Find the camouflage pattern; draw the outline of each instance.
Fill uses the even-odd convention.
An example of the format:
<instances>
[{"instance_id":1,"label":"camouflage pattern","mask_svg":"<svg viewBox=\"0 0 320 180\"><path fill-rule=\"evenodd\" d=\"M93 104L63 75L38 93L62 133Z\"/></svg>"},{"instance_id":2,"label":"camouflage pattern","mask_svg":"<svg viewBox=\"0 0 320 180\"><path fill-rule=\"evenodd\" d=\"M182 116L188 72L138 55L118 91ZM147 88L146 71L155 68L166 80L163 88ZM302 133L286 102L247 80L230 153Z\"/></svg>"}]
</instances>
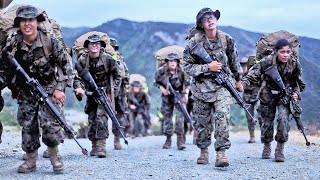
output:
<instances>
[{"instance_id":1,"label":"camouflage pattern","mask_svg":"<svg viewBox=\"0 0 320 180\"><path fill-rule=\"evenodd\" d=\"M84 68L87 68L98 86L98 87L102 87L106 90L106 94L110 97L111 91L110 78L111 74L114 82L114 92L116 96L118 95L121 81L120 71L119 70L118 65L112 57L101 49L99 58L93 58L95 59L90 58L88 53L85 53L80 56L78 60L79 64ZM88 137L90 141L103 140L109 137L108 126L108 117L106 112L103 107L97 104L92 95L93 89L88 85L90 84L85 84L87 97L87 101L85 107L85 112L88 116L89 128ZM74 83L74 88L82 87L84 83L80 78L75 78Z\"/></svg>"},{"instance_id":2,"label":"camouflage pattern","mask_svg":"<svg viewBox=\"0 0 320 180\"><path fill-rule=\"evenodd\" d=\"M19 32L14 35L7 43L3 50L4 52L8 51L11 52L15 43L17 49L14 56L30 77L37 79L46 92L51 96L54 90L59 90L64 92L68 80L68 76L72 72L67 53L59 41L51 35L48 35L41 31L39 31L36 40L30 48L23 42L23 35ZM1 87L7 86L11 89L13 98L17 98L19 106L18 109L17 119L22 128L22 148L25 152L29 153L33 152L39 148L40 144L39 140L40 134L39 128L41 127L42 131L42 142L49 147L57 146L63 140L62 130L58 123L56 122L54 117L43 104L39 104L30 91L29 87L25 85L25 80L19 76L15 76L15 71L12 71L9 64L5 61L2 61L0 77ZM51 57L48 59L45 57L43 43L40 36L44 36L49 37L52 46ZM62 110L62 104L57 104L58 109ZM62 73L56 73L57 68L61 69Z\"/></svg>"},{"instance_id":3,"label":"camouflage pattern","mask_svg":"<svg viewBox=\"0 0 320 180\"><path fill-rule=\"evenodd\" d=\"M126 113L125 115L128 106L127 101L127 88L129 85L129 74L128 69L123 57L119 51L115 51L117 52L111 57L117 62L119 70L121 73L121 82L118 96L116 97L115 98L115 107L117 119L118 119L120 124L124 127L127 127L129 123L126 117ZM112 131L114 135L120 136L119 132L113 125L113 127Z\"/></svg>"},{"instance_id":4,"label":"camouflage pattern","mask_svg":"<svg viewBox=\"0 0 320 180\"><path fill-rule=\"evenodd\" d=\"M144 123L145 125L145 121L142 117L141 113L138 113L137 109L135 110L133 110L129 108L129 118L131 130L133 133L136 136L140 134L145 135L145 128ZM144 106L145 110L149 112L150 108L150 102L149 95L141 90L137 93L132 92L132 90L131 90L128 95L128 106L133 105L135 104L129 99L131 99L130 97L134 96L138 101L140 104Z\"/></svg>"},{"instance_id":5,"label":"camouflage pattern","mask_svg":"<svg viewBox=\"0 0 320 180\"><path fill-rule=\"evenodd\" d=\"M196 122L195 126L198 132L196 143L199 148L204 149L211 145L211 134L213 130L213 124L216 127L214 135L216 140L215 145L215 150L217 151L229 148L231 144L229 140L230 107L232 103L232 98L229 92L222 86L217 84L212 76L209 65L199 58L191 54L191 49L196 43L200 43L212 58L223 64L232 78L231 73L237 82L241 79L242 70L239 61L235 42L231 36L221 31L217 31L216 40L209 40L205 34L201 36L197 35L190 40L184 51L184 69L191 77L192 75L191 91L194 101L193 115ZM223 44L222 37L225 34L226 44Z\"/></svg>"},{"instance_id":6,"label":"camouflage pattern","mask_svg":"<svg viewBox=\"0 0 320 180\"><path fill-rule=\"evenodd\" d=\"M161 112L164 116L163 124L164 128L164 134L167 135L173 135L174 132L180 135L184 134L184 117L182 113L178 110L178 107L174 108L174 99L173 95L170 95L166 96L162 94L162 97ZM185 93L186 89L189 89L190 83L190 82L186 74L183 70L181 66L178 64L177 66L176 73L172 74L170 73L168 67L164 66L158 69L155 74L154 81L154 85L159 88L162 86L166 88L162 83L163 82L169 81L174 89L178 91L182 96L182 98ZM177 114L175 122L175 131L173 131L173 120L172 120L174 109L176 109Z\"/></svg>"},{"instance_id":7,"label":"camouflage pattern","mask_svg":"<svg viewBox=\"0 0 320 180\"><path fill-rule=\"evenodd\" d=\"M171 95L167 96L162 95L161 109L160 110L164 116L163 123L163 131L164 135L168 136L168 135L172 136L174 132L178 135L180 135L184 134L184 117L182 113L178 110L177 111L178 107L174 108L175 106L174 99ZM173 125L173 120L172 120L174 109L176 110L175 129Z\"/></svg>"},{"instance_id":8,"label":"camouflage pattern","mask_svg":"<svg viewBox=\"0 0 320 180\"><path fill-rule=\"evenodd\" d=\"M293 91L300 95L300 90L302 91L298 85L297 87L298 81L303 80L301 79L302 73L302 69L299 61L294 60L290 59L288 63L281 63L276 60L276 55L273 54L261 60L259 64L254 65L250 70L248 74L242 79L242 83L246 86L248 86L253 83L263 83L259 94L260 106L258 107L258 111L262 118L261 135L261 143L268 143L273 141L274 123L275 116L277 110L278 114L277 121L277 133L275 137L276 142L285 143L288 139L288 133L290 129L288 123L289 119L290 109L289 104L283 105L280 100L281 98L279 94L272 94L271 90L279 91L280 90L274 81L265 74L265 69L276 63L277 68L282 79L286 87L292 87ZM297 65L292 65L295 63Z\"/></svg>"}]
</instances>

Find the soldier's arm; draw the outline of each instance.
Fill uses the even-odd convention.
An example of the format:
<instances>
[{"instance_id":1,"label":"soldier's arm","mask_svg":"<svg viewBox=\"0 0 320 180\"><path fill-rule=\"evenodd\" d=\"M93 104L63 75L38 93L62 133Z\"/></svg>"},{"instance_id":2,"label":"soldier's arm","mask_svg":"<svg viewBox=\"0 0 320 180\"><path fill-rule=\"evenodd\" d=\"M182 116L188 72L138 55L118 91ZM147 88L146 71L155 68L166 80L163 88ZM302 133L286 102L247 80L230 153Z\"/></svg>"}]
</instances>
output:
<instances>
[{"instance_id":1,"label":"soldier's arm","mask_svg":"<svg viewBox=\"0 0 320 180\"><path fill-rule=\"evenodd\" d=\"M129 79L130 75L126 64L123 60L123 64L125 73L124 79L123 77L122 82L125 86L129 85Z\"/></svg>"},{"instance_id":2,"label":"soldier's arm","mask_svg":"<svg viewBox=\"0 0 320 180\"><path fill-rule=\"evenodd\" d=\"M73 77L73 72L71 62L70 63L71 59L68 56L67 52L59 40L51 36L52 46L52 54L55 60L57 65L60 66L57 68L61 68L62 73L56 73L56 78L58 83L55 89L64 92L65 89L67 85L68 80Z\"/></svg>"},{"instance_id":3,"label":"soldier's arm","mask_svg":"<svg viewBox=\"0 0 320 180\"><path fill-rule=\"evenodd\" d=\"M227 41L227 45L226 54L228 58L228 61L229 67L234 76L236 81L240 81L240 80L242 76L242 69L240 65L240 62L238 56L236 45L234 40L231 36L227 35L226 34Z\"/></svg>"},{"instance_id":4,"label":"soldier's arm","mask_svg":"<svg viewBox=\"0 0 320 180\"><path fill-rule=\"evenodd\" d=\"M294 71L293 72L293 78L295 82L294 84L293 91L295 91L299 96L299 93L304 91L306 86L305 82L302 79L302 70L301 65L299 61L296 61L297 65Z\"/></svg>"},{"instance_id":5,"label":"soldier's arm","mask_svg":"<svg viewBox=\"0 0 320 180\"><path fill-rule=\"evenodd\" d=\"M120 88L122 78L121 75L121 71L119 67L118 68L118 63L113 59L111 55L108 55L108 60L109 58L111 72L113 76L114 84L114 90L115 96L119 96L118 95Z\"/></svg>"},{"instance_id":6,"label":"soldier's arm","mask_svg":"<svg viewBox=\"0 0 320 180\"><path fill-rule=\"evenodd\" d=\"M194 57L192 56L190 52L191 52L191 48L197 43L193 37L189 42L185 49L183 53L183 58L185 62L183 65L183 67L184 71L188 73L191 76L196 77L202 74L211 74L209 64L196 64L195 61Z\"/></svg>"},{"instance_id":7,"label":"soldier's arm","mask_svg":"<svg viewBox=\"0 0 320 180\"><path fill-rule=\"evenodd\" d=\"M262 74L261 63L257 64L256 64L251 68L250 69L247 75L243 77L242 76L241 83L245 86L244 88L250 85L251 84L260 84Z\"/></svg>"},{"instance_id":8,"label":"soldier's arm","mask_svg":"<svg viewBox=\"0 0 320 180\"><path fill-rule=\"evenodd\" d=\"M158 69L155 73L154 79L154 83L153 83L155 87L159 88L160 90L160 86L163 86L161 82L162 78L163 79L162 75L163 76L162 72L162 68Z\"/></svg>"}]
</instances>

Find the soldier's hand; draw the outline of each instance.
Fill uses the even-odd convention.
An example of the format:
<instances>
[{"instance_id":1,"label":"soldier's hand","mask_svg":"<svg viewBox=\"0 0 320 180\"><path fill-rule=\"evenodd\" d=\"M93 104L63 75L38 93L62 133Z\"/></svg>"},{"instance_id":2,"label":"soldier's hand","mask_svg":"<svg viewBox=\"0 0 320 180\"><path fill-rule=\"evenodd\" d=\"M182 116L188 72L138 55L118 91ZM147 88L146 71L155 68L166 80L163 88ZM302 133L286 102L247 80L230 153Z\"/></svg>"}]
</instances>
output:
<instances>
[{"instance_id":1,"label":"soldier's hand","mask_svg":"<svg viewBox=\"0 0 320 180\"><path fill-rule=\"evenodd\" d=\"M65 92L63 92L59 90L54 90L52 98L53 102L58 103L59 103L63 104L65 101L66 97L64 93Z\"/></svg>"},{"instance_id":2,"label":"soldier's hand","mask_svg":"<svg viewBox=\"0 0 320 180\"><path fill-rule=\"evenodd\" d=\"M297 93L293 92L292 94L292 98L296 101L297 101L299 97Z\"/></svg>"},{"instance_id":3,"label":"soldier's hand","mask_svg":"<svg viewBox=\"0 0 320 180\"><path fill-rule=\"evenodd\" d=\"M189 98L188 94L184 94L183 100L186 105L188 102L188 96Z\"/></svg>"},{"instance_id":4,"label":"soldier's hand","mask_svg":"<svg viewBox=\"0 0 320 180\"><path fill-rule=\"evenodd\" d=\"M241 85L241 81L237 81L235 84L236 88L239 92L243 92L244 89L242 83Z\"/></svg>"},{"instance_id":5,"label":"soldier's hand","mask_svg":"<svg viewBox=\"0 0 320 180\"><path fill-rule=\"evenodd\" d=\"M77 97L78 96L83 97L85 93L83 89L81 88L76 88L74 91Z\"/></svg>"},{"instance_id":6,"label":"soldier's hand","mask_svg":"<svg viewBox=\"0 0 320 180\"><path fill-rule=\"evenodd\" d=\"M211 71L214 72L220 72L222 68L222 64L217 61L212 61L209 65Z\"/></svg>"},{"instance_id":7,"label":"soldier's hand","mask_svg":"<svg viewBox=\"0 0 320 180\"><path fill-rule=\"evenodd\" d=\"M170 91L165 88L161 86L160 87L161 92L162 90L163 95L167 96L168 95L170 94Z\"/></svg>"},{"instance_id":8,"label":"soldier's hand","mask_svg":"<svg viewBox=\"0 0 320 180\"><path fill-rule=\"evenodd\" d=\"M134 105L130 105L130 109L135 110L138 108Z\"/></svg>"}]
</instances>

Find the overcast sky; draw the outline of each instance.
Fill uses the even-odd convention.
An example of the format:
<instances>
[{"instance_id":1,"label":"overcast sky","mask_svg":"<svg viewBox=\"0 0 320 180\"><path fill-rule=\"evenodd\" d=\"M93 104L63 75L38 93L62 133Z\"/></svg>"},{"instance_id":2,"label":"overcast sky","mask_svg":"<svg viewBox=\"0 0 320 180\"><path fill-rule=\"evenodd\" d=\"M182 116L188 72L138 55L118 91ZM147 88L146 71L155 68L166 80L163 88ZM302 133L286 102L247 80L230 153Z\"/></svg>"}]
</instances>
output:
<instances>
[{"instance_id":1,"label":"overcast sky","mask_svg":"<svg viewBox=\"0 0 320 180\"><path fill-rule=\"evenodd\" d=\"M316 0L305 0L301 1L283 0L187 0L13 0L13 4L18 4L22 3L37 6L45 9L50 17L58 21L60 25L69 27L86 26L94 27L110 20L117 18L123 18L135 21L156 21L169 22L194 23L197 12L204 7L209 7L214 10L219 9L221 13L221 17L217 24L224 25L229 25L252 31L261 32L270 32L282 29L286 30L298 35L312 37L320 39L320 1Z\"/></svg>"}]
</instances>

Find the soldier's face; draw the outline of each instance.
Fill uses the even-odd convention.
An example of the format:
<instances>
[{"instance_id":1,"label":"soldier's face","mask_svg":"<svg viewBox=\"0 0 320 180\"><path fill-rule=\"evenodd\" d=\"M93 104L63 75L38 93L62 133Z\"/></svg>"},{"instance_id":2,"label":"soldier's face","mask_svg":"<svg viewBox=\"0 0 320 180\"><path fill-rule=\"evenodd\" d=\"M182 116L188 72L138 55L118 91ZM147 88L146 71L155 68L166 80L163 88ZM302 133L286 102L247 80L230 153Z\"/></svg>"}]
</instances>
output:
<instances>
[{"instance_id":1,"label":"soldier's face","mask_svg":"<svg viewBox=\"0 0 320 180\"><path fill-rule=\"evenodd\" d=\"M133 92L136 93L140 92L140 87L133 87Z\"/></svg>"},{"instance_id":2,"label":"soldier's face","mask_svg":"<svg viewBox=\"0 0 320 180\"><path fill-rule=\"evenodd\" d=\"M277 56L279 61L282 62L288 62L292 53L292 51L290 47L289 46L285 46L283 47L277 51Z\"/></svg>"},{"instance_id":3,"label":"soldier's face","mask_svg":"<svg viewBox=\"0 0 320 180\"><path fill-rule=\"evenodd\" d=\"M94 53L96 53L100 52L101 45L100 42L89 42L88 47L89 52Z\"/></svg>"},{"instance_id":4,"label":"soldier's face","mask_svg":"<svg viewBox=\"0 0 320 180\"><path fill-rule=\"evenodd\" d=\"M170 70L175 70L177 66L177 61L175 60L169 60L168 62L168 66Z\"/></svg>"},{"instance_id":5,"label":"soldier's face","mask_svg":"<svg viewBox=\"0 0 320 180\"><path fill-rule=\"evenodd\" d=\"M36 19L37 18L25 18L27 19L22 19L21 23L20 21L20 25L19 27L21 31L24 36L31 36L36 34L37 32L38 23Z\"/></svg>"},{"instance_id":6,"label":"soldier's face","mask_svg":"<svg viewBox=\"0 0 320 180\"><path fill-rule=\"evenodd\" d=\"M204 16L201 21L202 25L202 27L206 30L212 30L216 28L217 19L216 18L213 14L208 14Z\"/></svg>"}]
</instances>

